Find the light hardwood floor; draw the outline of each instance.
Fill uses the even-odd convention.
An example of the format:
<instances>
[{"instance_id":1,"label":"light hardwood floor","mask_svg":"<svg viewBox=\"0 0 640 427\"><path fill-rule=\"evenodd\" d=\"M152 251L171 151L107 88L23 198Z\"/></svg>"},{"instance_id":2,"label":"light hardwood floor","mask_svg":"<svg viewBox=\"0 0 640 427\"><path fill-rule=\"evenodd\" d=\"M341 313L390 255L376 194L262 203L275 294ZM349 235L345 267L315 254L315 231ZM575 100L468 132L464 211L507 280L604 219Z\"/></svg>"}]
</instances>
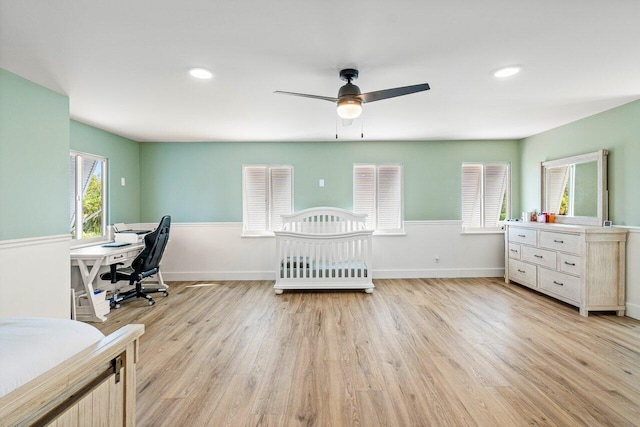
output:
<instances>
[{"instance_id":1,"label":"light hardwood floor","mask_svg":"<svg viewBox=\"0 0 640 427\"><path fill-rule=\"evenodd\" d=\"M289 292L275 296L271 281L215 282L210 286L193 287L197 282L171 282L171 295L164 299L159 293L152 308L140 300L128 302L108 316L108 322L97 326L106 334L127 323L145 323L146 332L141 341L138 381L137 419L139 426L270 426L289 425L320 426L404 426L475 425L488 426L555 425L559 426L640 425L640 320L599 313L582 318L574 308L516 285L508 285L497 279L440 279L376 280L374 294L359 292Z\"/></svg>"}]
</instances>

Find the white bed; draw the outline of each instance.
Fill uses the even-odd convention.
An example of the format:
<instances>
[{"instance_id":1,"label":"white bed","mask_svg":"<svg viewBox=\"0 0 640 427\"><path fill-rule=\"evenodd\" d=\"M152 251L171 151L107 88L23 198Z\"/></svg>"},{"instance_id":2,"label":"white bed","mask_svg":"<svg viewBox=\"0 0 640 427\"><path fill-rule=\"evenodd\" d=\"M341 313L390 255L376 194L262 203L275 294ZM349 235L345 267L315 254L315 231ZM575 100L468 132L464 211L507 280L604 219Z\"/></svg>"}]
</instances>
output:
<instances>
[{"instance_id":1,"label":"white bed","mask_svg":"<svg viewBox=\"0 0 640 427\"><path fill-rule=\"evenodd\" d=\"M138 340L144 332L144 325L127 325L107 337L91 325L70 320L37 318L0 318L0 418L2 426L25 425L92 425L97 424L113 426L135 424L135 368Z\"/></svg>"},{"instance_id":2,"label":"white bed","mask_svg":"<svg viewBox=\"0 0 640 427\"><path fill-rule=\"evenodd\" d=\"M304 210L290 215L283 215L283 229L275 232L277 258L275 292L280 293L287 289L363 289L370 294L374 287L372 280L372 230L367 230L365 226L366 215L359 215L342 209L330 207L319 207Z\"/></svg>"}]
</instances>

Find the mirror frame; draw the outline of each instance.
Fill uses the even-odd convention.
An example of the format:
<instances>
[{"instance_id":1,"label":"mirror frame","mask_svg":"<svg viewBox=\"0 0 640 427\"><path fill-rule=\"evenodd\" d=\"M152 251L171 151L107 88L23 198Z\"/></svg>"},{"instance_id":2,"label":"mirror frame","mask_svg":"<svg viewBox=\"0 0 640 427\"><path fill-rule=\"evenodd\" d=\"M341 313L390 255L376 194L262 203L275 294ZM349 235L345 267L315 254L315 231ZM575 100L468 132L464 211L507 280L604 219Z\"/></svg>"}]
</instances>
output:
<instances>
[{"instance_id":1,"label":"mirror frame","mask_svg":"<svg viewBox=\"0 0 640 427\"><path fill-rule=\"evenodd\" d=\"M555 223L595 226L603 226L603 222L608 219L608 193L607 170L607 161L608 151L603 149L595 152L569 157L549 161L541 162L541 168L540 193L541 197L540 202L541 211L545 211L544 201L545 203L546 176L545 169L572 164L584 163L596 161L598 174L597 185L597 217L575 216L571 217L555 215Z\"/></svg>"}]
</instances>

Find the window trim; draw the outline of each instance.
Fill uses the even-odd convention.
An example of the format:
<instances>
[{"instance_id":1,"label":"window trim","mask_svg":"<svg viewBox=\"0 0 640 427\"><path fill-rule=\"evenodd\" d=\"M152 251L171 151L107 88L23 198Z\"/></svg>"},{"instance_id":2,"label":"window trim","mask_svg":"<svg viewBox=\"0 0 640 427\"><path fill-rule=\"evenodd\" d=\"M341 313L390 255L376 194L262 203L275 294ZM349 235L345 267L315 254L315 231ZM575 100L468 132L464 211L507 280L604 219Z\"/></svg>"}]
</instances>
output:
<instances>
[{"instance_id":1,"label":"window trim","mask_svg":"<svg viewBox=\"0 0 640 427\"><path fill-rule=\"evenodd\" d=\"M356 184L355 173L357 167L368 166L374 168L374 214L373 223L374 235L395 236L402 236L406 235L405 229L404 210L404 165L401 163L354 163L352 170L352 200L354 211L355 213L355 206ZM378 221L379 217L378 213L379 207L379 171L380 167L390 167L388 166L398 167L400 172L400 199L399 210L400 208L399 219L400 225L398 228L390 229L378 229Z\"/></svg>"},{"instance_id":2,"label":"window trim","mask_svg":"<svg viewBox=\"0 0 640 427\"><path fill-rule=\"evenodd\" d=\"M69 150L69 157L75 157L75 176L74 180L75 188L75 219L76 235L71 237L72 241L72 246L90 244L96 242L106 241L108 237L107 231L108 219L108 159L107 157L74 150ZM82 196L83 191L82 186L82 167L77 165L82 165L82 158L103 162L102 173L102 204L101 208L103 213L101 227L101 235L96 237L87 238L83 238L81 233L77 233L77 230L82 230L82 219L83 215L82 206Z\"/></svg>"},{"instance_id":3,"label":"window trim","mask_svg":"<svg viewBox=\"0 0 640 427\"><path fill-rule=\"evenodd\" d=\"M271 177L270 174L271 169L280 168L286 168L290 169L291 175L291 214L294 210L294 184L295 182L294 165L290 164L242 164L242 199L243 207L242 230L241 237L273 237L275 235L272 229L272 210L273 206ZM245 171L247 167L261 167L265 168L266 193L267 197L266 216L267 230L247 230L247 203L246 192Z\"/></svg>"},{"instance_id":4,"label":"window trim","mask_svg":"<svg viewBox=\"0 0 640 427\"><path fill-rule=\"evenodd\" d=\"M492 162L462 162L460 170L461 182L461 198L460 200L461 206L462 234L486 234L499 233L503 232L504 221L510 217L511 207L511 162L490 161ZM502 221L498 220L498 225L489 227L485 226L485 214L484 209L485 205L486 183L486 166L507 166L506 187L505 193L506 201L506 218ZM479 227L471 227L464 224L464 203L462 191L463 184L462 180L464 165L482 165L482 173L481 177L482 181L480 197L481 201L481 207L480 212L482 225Z\"/></svg>"}]
</instances>

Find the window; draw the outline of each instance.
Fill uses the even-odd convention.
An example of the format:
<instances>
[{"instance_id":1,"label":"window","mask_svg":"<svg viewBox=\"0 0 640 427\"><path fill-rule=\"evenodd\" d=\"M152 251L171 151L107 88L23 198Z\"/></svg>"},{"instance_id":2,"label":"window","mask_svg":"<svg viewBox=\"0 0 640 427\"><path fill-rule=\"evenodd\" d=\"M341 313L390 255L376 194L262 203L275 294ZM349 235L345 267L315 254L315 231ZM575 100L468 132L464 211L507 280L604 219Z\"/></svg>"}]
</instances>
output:
<instances>
[{"instance_id":1,"label":"window","mask_svg":"<svg viewBox=\"0 0 640 427\"><path fill-rule=\"evenodd\" d=\"M106 183L107 160L103 157L71 151L70 156L70 232L73 239L82 239L101 238L106 235L106 208L107 204Z\"/></svg>"},{"instance_id":2,"label":"window","mask_svg":"<svg viewBox=\"0 0 640 427\"><path fill-rule=\"evenodd\" d=\"M353 209L355 213L367 214L367 228L383 233L393 233L403 232L402 191L402 166L393 164L381 165L359 164L354 166L353 173L354 188L353 193Z\"/></svg>"},{"instance_id":3,"label":"window","mask_svg":"<svg viewBox=\"0 0 640 427\"><path fill-rule=\"evenodd\" d=\"M501 222L505 220L510 209L510 191L509 187L510 177L510 165L506 163L462 163L462 219L464 228L480 228L491 229L500 227Z\"/></svg>"},{"instance_id":4,"label":"window","mask_svg":"<svg viewBox=\"0 0 640 427\"><path fill-rule=\"evenodd\" d=\"M271 235L272 230L279 230L282 226L282 220L281 215L293 213L293 166L245 165L243 170L243 235Z\"/></svg>"}]
</instances>

